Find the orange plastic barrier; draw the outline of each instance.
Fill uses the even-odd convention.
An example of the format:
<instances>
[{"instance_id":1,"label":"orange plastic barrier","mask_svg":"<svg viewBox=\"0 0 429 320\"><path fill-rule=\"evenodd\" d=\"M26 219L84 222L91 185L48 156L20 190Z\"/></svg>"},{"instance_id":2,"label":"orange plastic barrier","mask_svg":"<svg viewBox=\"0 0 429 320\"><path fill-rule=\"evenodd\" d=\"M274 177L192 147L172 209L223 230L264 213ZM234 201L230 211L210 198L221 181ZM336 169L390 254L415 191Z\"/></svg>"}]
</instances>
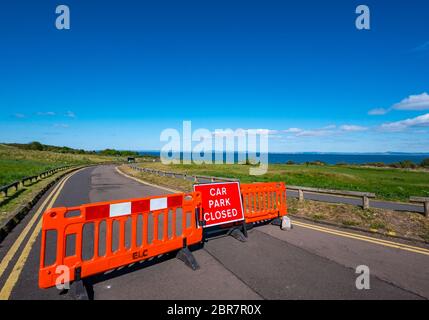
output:
<instances>
[{"instance_id":1,"label":"orange plastic barrier","mask_svg":"<svg viewBox=\"0 0 429 320\"><path fill-rule=\"evenodd\" d=\"M39 287L46 288L54 286L58 275L56 271L58 266L67 266L70 271L70 282L74 281L79 276L83 278L183 248L202 241L202 228L198 227L196 218L201 205L201 194L197 192L186 194L178 194L136 199L97 203L70 208L53 208L44 213L43 217L39 277Z\"/></svg>"},{"instance_id":2,"label":"orange plastic barrier","mask_svg":"<svg viewBox=\"0 0 429 320\"><path fill-rule=\"evenodd\" d=\"M275 183L263 183L241 184L240 188L243 199L244 214L246 223L252 223L265 220L269 220L287 215L286 190L285 184L281 182L279 183L273 182Z\"/></svg>"}]
</instances>

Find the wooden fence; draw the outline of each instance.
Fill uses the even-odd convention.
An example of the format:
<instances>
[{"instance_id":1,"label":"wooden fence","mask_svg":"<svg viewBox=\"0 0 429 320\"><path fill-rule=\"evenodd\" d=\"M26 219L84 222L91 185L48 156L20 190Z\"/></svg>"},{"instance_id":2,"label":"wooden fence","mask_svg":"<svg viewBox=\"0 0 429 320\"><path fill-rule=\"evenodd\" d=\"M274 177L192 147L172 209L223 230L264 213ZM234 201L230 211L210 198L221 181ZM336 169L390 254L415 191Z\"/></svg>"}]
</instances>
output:
<instances>
[{"instance_id":1,"label":"wooden fence","mask_svg":"<svg viewBox=\"0 0 429 320\"><path fill-rule=\"evenodd\" d=\"M376 198L376 194L368 192L364 192L343 190L336 190L297 186L287 185L287 190L290 190L298 192L298 200L303 201L306 193L330 195L344 197L362 198L361 206L365 209L370 208L370 199ZM186 173L169 172L160 170L139 167L131 164L129 167L135 170L159 175L160 176L170 176L170 177L187 179L196 182L194 183L205 182L237 181L240 179L198 175L190 175ZM429 197L410 197L410 203L421 203L423 206L423 212L426 217L429 217ZM390 203L394 204L396 203L392 202Z\"/></svg>"},{"instance_id":2,"label":"wooden fence","mask_svg":"<svg viewBox=\"0 0 429 320\"><path fill-rule=\"evenodd\" d=\"M19 180L11 183L7 185L0 187L0 193L3 193L6 198L8 196L8 192L13 189L16 191L25 186L27 182L32 183L50 176L60 171L62 171L70 168L73 166L63 166L57 168L51 169L43 172L37 175L26 177Z\"/></svg>"}]
</instances>

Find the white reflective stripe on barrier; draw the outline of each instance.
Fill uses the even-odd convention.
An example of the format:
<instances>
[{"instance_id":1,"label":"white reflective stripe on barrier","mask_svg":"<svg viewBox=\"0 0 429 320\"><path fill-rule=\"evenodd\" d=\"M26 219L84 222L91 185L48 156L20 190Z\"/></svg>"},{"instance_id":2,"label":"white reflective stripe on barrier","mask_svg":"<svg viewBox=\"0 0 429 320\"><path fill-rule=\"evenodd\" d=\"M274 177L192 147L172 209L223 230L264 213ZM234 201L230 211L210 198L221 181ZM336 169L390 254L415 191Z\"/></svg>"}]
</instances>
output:
<instances>
[{"instance_id":1,"label":"white reflective stripe on barrier","mask_svg":"<svg viewBox=\"0 0 429 320\"><path fill-rule=\"evenodd\" d=\"M167 198L160 198L156 199L151 199L150 202L150 211L161 210L161 209L165 209L168 207L167 204Z\"/></svg>"},{"instance_id":2,"label":"white reflective stripe on barrier","mask_svg":"<svg viewBox=\"0 0 429 320\"><path fill-rule=\"evenodd\" d=\"M131 202L127 202L125 203L111 204L110 207L109 217L115 217L127 215L131 214Z\"/></svg>"}]
</instances>

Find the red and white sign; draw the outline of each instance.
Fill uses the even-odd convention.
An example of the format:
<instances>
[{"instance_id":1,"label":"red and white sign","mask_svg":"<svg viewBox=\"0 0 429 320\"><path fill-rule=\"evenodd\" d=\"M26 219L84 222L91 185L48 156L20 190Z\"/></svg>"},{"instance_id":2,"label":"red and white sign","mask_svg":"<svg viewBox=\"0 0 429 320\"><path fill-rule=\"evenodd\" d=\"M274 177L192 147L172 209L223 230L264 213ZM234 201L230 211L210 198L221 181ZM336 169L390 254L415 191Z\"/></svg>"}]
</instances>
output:
<instances>
[{"instance_id":1,"label":"red and white sign","mask_svg":"<svg viewBox=\"0 0 429 320\"><path fill-rule=\"evenodd\" d=\"M225 183L215 183L194 185L194 191L201 191L203 214L203 218L205 222L205 227L208 227L244 220L244 214L240 189L239 182L229 182Z\"/></svg>"}]
</instances>

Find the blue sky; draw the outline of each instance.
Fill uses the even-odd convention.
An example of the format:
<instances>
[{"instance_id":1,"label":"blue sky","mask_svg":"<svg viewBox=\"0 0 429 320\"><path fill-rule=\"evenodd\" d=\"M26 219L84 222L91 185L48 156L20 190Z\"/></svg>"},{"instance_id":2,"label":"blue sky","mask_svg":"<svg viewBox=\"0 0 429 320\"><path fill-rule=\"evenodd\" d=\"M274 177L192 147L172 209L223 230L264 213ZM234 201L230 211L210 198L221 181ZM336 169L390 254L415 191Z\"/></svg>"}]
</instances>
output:
<instances>
[{"instance_id":1,"label":"blue sky","mask_svg":"<svg viewBox=\"0 0 429 320\"><path fill-rule=\"evenodd\" d=\"M112 148L142 150L161 149L160 132L167 128L181 129L183 120L191 120L193 128L222 129L271 129L270 152L320 151L329 152L375 152L390 151L429 152L429 4L426 0L388 1L273 1L269 0L141 1L10 1L2 1L0 13L0 125L2 142L26 142L37 140L44 143L90 149ZM71 13L71 30L55 29L55 9L58 4L69 5ZM367 4L371 11L371 30L357 30L355 26L356 8L360 4Z\"/></svg>"}]
</instances>

